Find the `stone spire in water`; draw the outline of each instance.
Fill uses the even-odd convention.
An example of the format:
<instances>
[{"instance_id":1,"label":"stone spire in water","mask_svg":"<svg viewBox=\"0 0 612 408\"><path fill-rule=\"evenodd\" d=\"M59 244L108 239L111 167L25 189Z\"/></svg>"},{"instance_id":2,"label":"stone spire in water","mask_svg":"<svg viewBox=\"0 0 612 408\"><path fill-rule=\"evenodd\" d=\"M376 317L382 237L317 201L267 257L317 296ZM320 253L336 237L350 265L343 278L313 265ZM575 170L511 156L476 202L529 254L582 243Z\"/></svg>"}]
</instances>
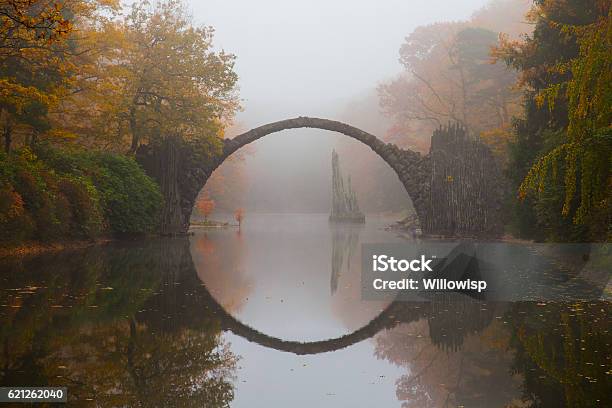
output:
<instances>
[{"instance_id":1,"label":"stone spire in water","mask_svg":"<svg viewBox=\"0 0 612 408\"><path fill-rule=\"evenodd\" d=\"M341 173L338 155L334 149L332 152L332 207L330 217L330 221L365 222L365 215L360 211L355 192L352 188L350 174L348 177L346 187Z\"/></svg>"}]
</instances>

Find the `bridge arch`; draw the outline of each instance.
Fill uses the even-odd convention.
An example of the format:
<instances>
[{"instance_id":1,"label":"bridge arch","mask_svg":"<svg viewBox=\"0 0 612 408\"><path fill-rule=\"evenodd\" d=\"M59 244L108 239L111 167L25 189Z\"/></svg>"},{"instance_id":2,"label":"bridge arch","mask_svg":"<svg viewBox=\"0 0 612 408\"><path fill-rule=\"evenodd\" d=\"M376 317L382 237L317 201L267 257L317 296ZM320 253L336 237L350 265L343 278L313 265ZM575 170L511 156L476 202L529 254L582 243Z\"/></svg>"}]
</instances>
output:
<instances>
[{"instance_id":1,"label":"bridge arch","mask_svg":"<svg viewBox=\"0 0 612 408\"><path fill-rule=\"evenodd\" d=\"M313 128L340 133L356 140L368 146L393 169L402 183L412 201L418 217L422 224L426 215L426 204L428 197L429 157L413 151L402 149L393 144L384 142L375 136L353 126L337 121L326 119L310 117L299 117L270 123L250 130L231 139L225 139L222 154L215 159L207 173L204 181L200 187L204 186L211 173L217 168L230 156L241 148L270 134L290 129L307 128ZM192 199L191 208L196 197ZM186 222L190 221L188 216Z\"/></svg>"},{"instance_id":2,"label":"bridge arch","mask_svg":"<svg viewBox=\"0 0 612 408\"><path fill-rule=\"evenodd\" d=\"M141 145L136 153L137 159L147 173L159 183L164 197L164 205L160 221L160 232L164 235L182 235L188 231L191 216L197 196L213 172L232 154L242 147L272 133L288 129L313 128L337 132L352 138L368 146L393 169L412 201L414 209L424 233L449 236L497 237L503 233L503 212L504 182L497 161L488 147L472 136L462 127L450 124L435 131L432 136L430 151L425 155L384 142L375 136L355 127L338 121L308 117L299 117L271 123L255 128L233 138L224 140L221 151L212 157L204 158L198 148L177 137L164 138L161 145Z\"/></svg>"}]
</instances>

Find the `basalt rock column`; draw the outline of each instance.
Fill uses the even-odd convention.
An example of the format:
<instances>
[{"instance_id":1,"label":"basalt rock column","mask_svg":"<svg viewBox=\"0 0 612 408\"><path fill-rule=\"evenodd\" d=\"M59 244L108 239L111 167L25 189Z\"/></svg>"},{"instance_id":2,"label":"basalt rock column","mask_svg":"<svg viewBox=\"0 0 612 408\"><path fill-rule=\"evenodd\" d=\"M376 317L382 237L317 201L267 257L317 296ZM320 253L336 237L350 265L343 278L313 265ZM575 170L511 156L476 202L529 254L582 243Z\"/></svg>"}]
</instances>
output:
<instances>
[{"instance_id":1,"label":"basalt rock column","mask_svg":"<svg viewBox=\"0 0 612 408\"><path fill-rule=\"evenodd\" d=\"M335 150L332 153L332 206L329 220L335 222L352 222L365 223L365 216L360 210L357 201L356 195L352 188L350 175L345 188L344 180L341 173L338 155Z\"/></svg>"},{"instance_id":2,"label":"basalt rock column","mask_svg":"<svg viewBox=\"0 0 612 408\"><path fill-rule=\"evenodd\" d=\"M470 137L466 129L457 125L449 125L434 131L429 155L430 163L429 195L425 223L426 233L453 236L496 237L503 232L502 203L503 177L490 150L478 140Z\"/></svg>"}]
</instances>

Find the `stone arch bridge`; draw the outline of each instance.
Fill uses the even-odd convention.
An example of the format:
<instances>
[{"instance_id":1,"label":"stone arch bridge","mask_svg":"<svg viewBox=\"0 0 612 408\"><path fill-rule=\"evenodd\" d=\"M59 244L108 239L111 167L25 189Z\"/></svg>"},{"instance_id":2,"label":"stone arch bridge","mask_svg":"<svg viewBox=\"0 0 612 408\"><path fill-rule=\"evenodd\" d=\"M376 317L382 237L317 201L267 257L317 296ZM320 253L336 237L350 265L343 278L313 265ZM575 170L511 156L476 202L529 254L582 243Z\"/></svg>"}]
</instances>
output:
<instances>
[{"instance_id":1,"label":"stone arch bridge","mask_svg":"<svg viewBox=\"0 0 612 408\"><path fill-rule=\"evenodd\" d=\"M188 230L190 216L197 196L214 170L239 149L267 135L289 129L314 128L341 133L368 146L394 170L411 199L422 229L425 233L452 236L495 236L501 233L501 204L500 173L488 148L478 141L471 139L463 128L455 125L449 125L434 132L429 153L425 155L384 142L375 136L350 125L334 120L306 117L300 117L271 123L255 128L233 138L224 140L221 154L210 160L200 160L190 147L171 138L166 139L164 146L156 152L143 145L137 155L145 170L159 182L166 201L162 222L162 233L171 235L184 233Z\"/></svg>"}]
</instances>

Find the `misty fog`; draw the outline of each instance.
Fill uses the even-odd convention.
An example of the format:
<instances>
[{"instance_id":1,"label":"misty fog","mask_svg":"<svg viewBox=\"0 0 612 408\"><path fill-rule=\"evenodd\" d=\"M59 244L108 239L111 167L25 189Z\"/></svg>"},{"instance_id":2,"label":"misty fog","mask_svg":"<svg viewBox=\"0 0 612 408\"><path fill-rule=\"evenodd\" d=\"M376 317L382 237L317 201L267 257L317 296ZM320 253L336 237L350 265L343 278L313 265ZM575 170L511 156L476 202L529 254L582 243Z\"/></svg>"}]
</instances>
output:
<instances>
[{"instance_id":1,"label":"misty fog","mask_svg":"<svg viewBox=\"0 0 612 408\"><path fill-rule=\"evenodd\" d=\"M391 122L381 112L376 91L377 85L401 73L398 50L405 38L417 27L441 21L467 20L478 9L486 5L487 0L469 0L454 2L445 0L321 1L215 1L190 1L195 22L215 27L215 47L237 55L236 70L238 74L242 111L238 113L228 135L234 135L263 124L296 116L310 116L341 120L385 139ZM408 197L391 169L371 151L344 136L318 130L292 130L270 135L254 144L242 161L245 190L231 205L244 207L251 211L270 212L328 212L330 203L331 149L338 148L344 173L351 174L358 198L365 212L397 211L410 206ZM364 157L377 169L371 171L359 170ZM377 194L391 193L395 197L385 197L384 204L376 205ZM377 193L372 186L389 185ZM221 203L216 209L231 211ZM366 183L363 179L367 173L372 180Z\"/></svg>"}]
</instances>

